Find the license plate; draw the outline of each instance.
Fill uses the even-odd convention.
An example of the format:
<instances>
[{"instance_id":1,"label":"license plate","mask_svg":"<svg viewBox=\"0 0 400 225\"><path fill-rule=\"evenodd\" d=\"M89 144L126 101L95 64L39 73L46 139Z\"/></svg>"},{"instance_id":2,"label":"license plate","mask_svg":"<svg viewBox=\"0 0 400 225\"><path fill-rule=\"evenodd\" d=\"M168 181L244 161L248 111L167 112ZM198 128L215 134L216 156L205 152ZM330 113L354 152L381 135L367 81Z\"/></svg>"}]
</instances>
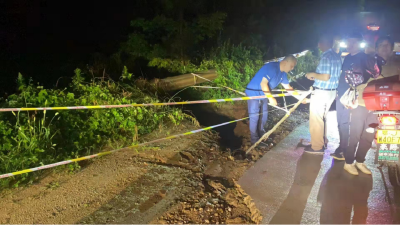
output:
<instances>
[{"instance_id":1,"label":"license plate","mask_svg":"<svg viewBox=\"0 0 400 225\"><path fill-rule=\"evenodd\" d=\"M378 130L377 133L377 143L386 144L400 144L400 131L394 130Z\"/></svg>"},{"instance_id":2,"label":"license plate","mask_svg":"<svg viewBox=\"0 0 400 225\"><path fill-rule=\"evenodd\" d=\"M399 145L395 144L377 144L378 155L377 160L378 158L378 162L399 162L399 157L400 151L399 153L400 148Z\"/></svg>"}]
</instances>

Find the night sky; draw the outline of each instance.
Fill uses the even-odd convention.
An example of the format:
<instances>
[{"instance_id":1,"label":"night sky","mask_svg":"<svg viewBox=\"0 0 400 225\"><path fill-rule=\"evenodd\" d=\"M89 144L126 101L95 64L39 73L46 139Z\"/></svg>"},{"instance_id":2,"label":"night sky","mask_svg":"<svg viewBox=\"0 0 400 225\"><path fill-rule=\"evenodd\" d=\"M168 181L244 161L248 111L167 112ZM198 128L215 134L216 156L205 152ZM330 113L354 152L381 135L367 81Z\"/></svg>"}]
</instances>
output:
<instances>
[{"instance_id":1,"label":"night sky","mask_svg":"<svg viewBox=\"0 0 400 225\"><path fill-rule=\"evenodd\" d=\"M40 82L52 82L62 75L71 74L73 69L88 62L92 53L99 52L109 55L115 52L131 31L130 21L139 17L151 19L156 15L163 13L162 8L157 7L162 0L121 1L115 0L111 1L71 0L67 1L49 0L10 0L0 2L0 89L5 90L13 86L18 71ZM261 34L266 45L277 43L284 48L285 53L293 53L315 46L320 33L329 31L342 32L341 18L345 13L356 12L359 6L359 0L249 0L245 1L231 0L205 1L198 6L199 11L209 12L218 11L226 12L228 16L223 33L224 37L240 42L242 36L253 34ZM379 11L384 12L398 8L400 1L388 0L389 4L382 4L383 0L366 1L364 5L366 11Z\"/></svg>"}]
</instances>

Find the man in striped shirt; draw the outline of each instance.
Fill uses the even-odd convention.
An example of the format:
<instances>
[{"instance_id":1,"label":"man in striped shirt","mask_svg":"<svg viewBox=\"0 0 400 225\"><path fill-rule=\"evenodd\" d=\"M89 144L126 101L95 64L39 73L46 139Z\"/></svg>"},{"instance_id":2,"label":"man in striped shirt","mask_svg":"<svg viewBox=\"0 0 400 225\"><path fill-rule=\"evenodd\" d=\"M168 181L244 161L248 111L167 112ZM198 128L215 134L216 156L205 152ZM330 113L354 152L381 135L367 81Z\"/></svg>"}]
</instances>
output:
<instances>
[{"instance_id":1,"label":"man in striped shirt","mask_svg":"<svg viewBox=\"0 0 400 225\"><path fill-rule=\"evenodd\" d=\"M318 45L319 48L323 53L316 71L306 74L306 77L311 80L315 80L314 85L313 84L314 90L311 95L310 104L310 117L309 121L310 123L311 145L305 148L305 152L315 154L323 154L326 147L327 141L325 134L326 134L326 129L325 118L336 96L336 89L337 89L341 72L342 63L341 58L332 48L333 44L333 38L327 35L325 35L320 38Z\"/></svg>"}]
</instances>

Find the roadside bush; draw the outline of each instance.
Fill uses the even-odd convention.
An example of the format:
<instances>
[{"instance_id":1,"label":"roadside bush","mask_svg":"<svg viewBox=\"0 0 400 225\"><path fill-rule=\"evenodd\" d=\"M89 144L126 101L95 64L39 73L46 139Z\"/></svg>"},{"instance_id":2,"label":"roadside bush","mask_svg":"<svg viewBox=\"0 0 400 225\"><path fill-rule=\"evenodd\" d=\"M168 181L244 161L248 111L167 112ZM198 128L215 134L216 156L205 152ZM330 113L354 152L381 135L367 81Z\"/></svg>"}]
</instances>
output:
<instances>
[{"instance_id":1,"label":"roadside bush","mask_svg":"<svg viewBox=\"0 0 400 225\"><path fill-rule=\"evenodd\" d=\"M201 62L200 69L210 69L214 68L217 70L218 76L214 81L215 85L220 86L225 86L244 92L247 85L255 74L263 65L263 56L261 51L254 47L249 47L241 45L233 45L228 42L220 47L212 50L211 55ZM237 93L224 89L209 89L208 91L204 92L202 97L206 99L215 98L221 98L238 97Z\"/></svg>"},{"instance_id":2,"label":"roadside bush","mask_svg":"<svg viewBox=\"0 0 400 225\"><path fill-rule=\"evenodd\" d=\"M12 172L55 162L61 160L78 157L100 151L105 146L116 148L137 144L137 138L141 135L149 133L159 127L166 118L176 124L189 116L182 113L179 109L170 107L129 107L127 108L116 108L104 109L47 111L4 112L0 114L0 174ZM127 82L118 82L95 80L87 83L81 71L77 68L69 88L63 90L53 89L48 89L35 85L31 81L25 82L21 74L18 78L19 94L12 95L5 101L1 103L3 108L73 106L102 105L113 105L158 102L157 98L145 94L134 85L130 84L132 77L125 69L122 78ZM27 178L28 173L15 178L21 181ZM0 184L4 185L12 179L2 179Z\"/></svg>"},{"instance_id":3,"label":"roadside bush","mask_svg":"<svg viewBox=\"0 0 400 225\"><path fill-rule=\"evenodd\" d=\"M293 79L297 79L296 80L304 77L305 76L297 77L295 76L298 75L302 73L303 71L304 73L311 72L315 72L319 62L319 52L316 52L316 54L313 54L313 52L309 51L306 55L298 58L297 60L297 64L293 71L294 76Z\"/></svg>"},{"instance_id":4,"label":"roadside bush","mask_svg":"<svg viewBox=\"0 0 400 225\"><path fill-rule=\"evenodd\" d=\"M212 82L217 86L225 86L244 92L247 85L258 71L264 64L262 52L258 48L241 45L234 45L226 41L222 46L214 49L207 55L204 55L203 59L199 65L196 65L190 61L185 61L157 58L150 61L149 66L166 69L171 72L178 73L187 73L212 69L217 69L218 77ZM292 81L296 81L304 79L304 75L296 76L303 72L305 73L315 71L319 61L319 57L311 52L308 52L306 55L298 58L298 63L293 72L294 74ZM238 97L238 94L226 89L202 89L200 90L191 90L193 97L201 99L208 99L223 98ZM206 83L203 85L210 85L210 83Z\"/></svg>"},{"instance_id":5,"label":"roadside bush","mask_svg":"<svg viewBox=\"0 0 400 225\"><path fill-rule=\"evenodd\" d=\"M197 65L196 65L190 61L185 61L168 59L156 58L150 61L149 66L166 69L170 72L179 73L187 73L212 69L216 69L219 76L214 81L215 85L231 87L232 88L240 91L244 91L247 84L258 70L262 67L263 63L261 51L254 47L249 47L242 45L234 45L229 42L227 42L217 48L213 49L208 55L204 55L203 60ZM209 98L224 98L236 96L236 98L238 94L225 89L209 89L206 91L196 92L196 97L208 99ZM211 85L209 83L204 85Z\"/></svg>"}]
</instances>

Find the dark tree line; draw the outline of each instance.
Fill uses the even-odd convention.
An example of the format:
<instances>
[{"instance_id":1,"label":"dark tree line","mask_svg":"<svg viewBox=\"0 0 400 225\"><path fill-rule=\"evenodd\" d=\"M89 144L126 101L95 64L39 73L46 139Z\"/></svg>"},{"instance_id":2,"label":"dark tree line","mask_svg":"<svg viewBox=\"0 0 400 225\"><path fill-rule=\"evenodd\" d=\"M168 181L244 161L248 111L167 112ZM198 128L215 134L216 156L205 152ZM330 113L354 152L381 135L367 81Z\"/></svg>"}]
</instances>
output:
<instances>
[{"instance_id":1,"label":"dark tree line","mask_svg":"<svg viewBox=\"0 0 400 225\"><path fill-rule=\"evenodd\" d=\"M12 90L17 73L21 72L27 76L31 76L48 86L54 85L60 76L71 76L73 69L77 67L86 68L86 64L106 67L109 72L121 70L121 64L134 60L133 73L159 76L162 72L146 67L150 59L155 57L200 61L212 49L222 45L227 41L235 45L242 44L260 49L266 58L297 52L307 48L313 48L320 33L327 32L343 33L350 29L344 25L352 13L363 11L393 12L399 8L399 1L391 0L254 0L247 1L239 0L154 0L120 1L84 1L72 0L67 2L43 0L0 1L0 90ZM115 53L122 53L119 59Z\"/></svg>"}]
</instances>

